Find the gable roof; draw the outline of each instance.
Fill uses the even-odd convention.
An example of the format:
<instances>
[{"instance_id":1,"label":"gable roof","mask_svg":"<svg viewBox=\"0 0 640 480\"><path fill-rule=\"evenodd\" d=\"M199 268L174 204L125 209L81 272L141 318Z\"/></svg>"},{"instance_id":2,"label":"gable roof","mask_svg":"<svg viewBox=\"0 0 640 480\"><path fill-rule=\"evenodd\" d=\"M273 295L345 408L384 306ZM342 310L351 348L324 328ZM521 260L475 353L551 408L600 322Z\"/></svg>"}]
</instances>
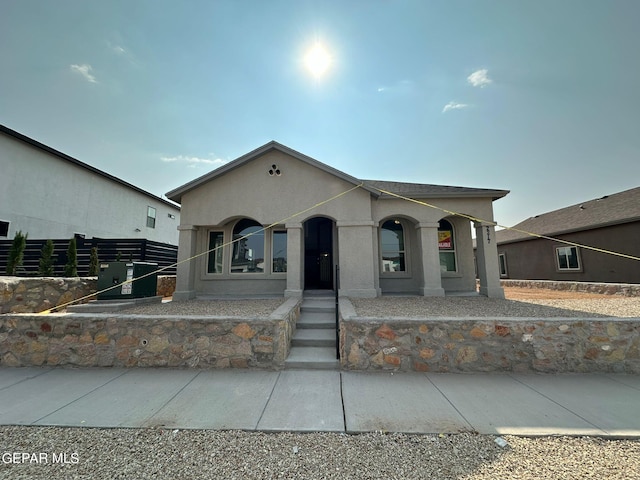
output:
<instances>
[{"instance_id":1,"label":"gable roof","mask_svg":"<svg viewBox=\"0 0 640 480\"><path fill-rule=\"evenodd\" d=\"M54 156L61 160L65 161L126 187L167 205L179 210L180 206L166 200L120 179L72 157L37 141L29 137L11 129L3 125L0 125L0 133L4 134Z\"/></svg>"},{"instance_id":2,"label":"gable roof","mask_svg":"<svg viewBox=\"0 0 640 480\"><path fill-rule=\"evenodd\" d=\"M206 183L259 157L272 151L279 151L344 180L354 185L358 185L362 182L356 178L349 175L275 141L271 141L264 145L210 172L187 183L167 193L166 196L172 200L180 203L182 195ZM375 191L365 186L364 189L375 195Z\"/></svg>"},{"instance_id":3,"label":"gable roof","mask_svg":"<svg viewBox=\"0 0 640 480\"><path fill-rule=\"evenodd\" d=\"M509 192L505 190L494 190L409 183L372 180L361 180L354 177L301 153L275 141L272 141L190 182L167 193L166 196L173 201L180 203L182 196L188 192L230 171L240 167L250 161L272 151L279 151L355 185L362 184L362 188L374 196L382 198L394 198L390 195L384 194L379 190L384 190L401 195L416 198L436 198L445 196L490 197L494 200L503 197Z\"/></svg>"},{"instance_id":4,"label":"gable roof","mask_svg":"<svg viewBox=\"0 0 640 480\"><path fill-rule=\"evenodd\" d=\"M640 221L640 187L598 198L532 217L517 224L513 228L543 235L551 236L636 221ZM501 230L496 232L497 243L505 243L528 240L535 238L519 232L510 230Z\"/></svg>"}]
</instances>

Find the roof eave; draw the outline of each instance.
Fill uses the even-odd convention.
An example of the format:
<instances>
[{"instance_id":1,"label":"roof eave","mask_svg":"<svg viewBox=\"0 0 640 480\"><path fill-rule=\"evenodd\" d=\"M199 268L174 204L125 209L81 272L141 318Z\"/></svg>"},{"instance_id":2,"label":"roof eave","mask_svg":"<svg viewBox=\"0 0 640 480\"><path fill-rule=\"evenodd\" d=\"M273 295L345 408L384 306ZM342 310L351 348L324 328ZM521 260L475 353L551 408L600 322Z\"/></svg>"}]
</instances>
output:
<instances>
[{"instance_id":1,"label":"roof eave","mask_svg":"<svg viewBox=\"0 0 640 480\"><path fill-rule=\"evenodd\" d=\"M640 217L633 217L631 218L591 225L584 227L570 229L549 233L538 234L548 237L557 237L557 236L580 232L587 231L619 225L636 222L640 221ZM520 237L503 241L498 240L496 244L501 245L539 239L537 236L526 236Z\"/></svg>"},{"instance_id":2,"label":"roof eave","mask_svg":"<svg viewBox=\"0 0 640 480\"><path fill-rule=\"evenodd\" d=\"M495 201L507 195L511 191L507 191L497 190L499 191L475 192L452 192L432 193L428 194L422 193L408 193L404 195L396 194L399 196L415 199L428 199L449 198L451 197L458 198L462 197L467 198L490 198ZM397 198L396 196L384 193L379 197L382 199L390 199Z\"/></svg>"}]
</instances>

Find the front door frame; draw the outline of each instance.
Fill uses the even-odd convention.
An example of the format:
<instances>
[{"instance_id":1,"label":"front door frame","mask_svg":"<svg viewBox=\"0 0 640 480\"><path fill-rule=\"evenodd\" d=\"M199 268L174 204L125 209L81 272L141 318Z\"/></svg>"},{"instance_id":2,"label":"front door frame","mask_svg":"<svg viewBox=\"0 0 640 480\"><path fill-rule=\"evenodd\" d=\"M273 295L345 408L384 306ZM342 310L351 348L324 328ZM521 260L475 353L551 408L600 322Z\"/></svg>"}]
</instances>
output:
<instances>
[{"instance_id":1,"label":"front door frame","mask_svg":"<svg viewBox=\"0 0 640 480\"><path fill-rule=\"evenodd\" d=\"M337 259L336 250L336 225L334 220L328 217L318 216L306 220L303 224L303 256L304 260L303 271L303 290L335 290L335 280L334 271Z\"/></svg>"}]
</instances>

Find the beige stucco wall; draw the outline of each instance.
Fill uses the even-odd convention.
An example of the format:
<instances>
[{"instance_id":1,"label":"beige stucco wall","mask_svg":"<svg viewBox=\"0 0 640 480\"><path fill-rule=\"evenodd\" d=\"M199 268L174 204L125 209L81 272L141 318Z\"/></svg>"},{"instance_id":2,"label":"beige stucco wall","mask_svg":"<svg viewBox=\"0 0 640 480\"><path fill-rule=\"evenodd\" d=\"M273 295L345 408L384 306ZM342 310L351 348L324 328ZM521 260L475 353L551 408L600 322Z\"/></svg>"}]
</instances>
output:
<instances>
[{"instance_id":1,"label":"beige stucco wall","mask_svg":"<svg viewBox=\"0 0 640 480\"><path fill-rule=\"evenodd\" d=\"M243 217L251 218L264 225L294 221L302 221L315 216L325 216L337 221L344 220L371 220L371 209L370 194L364 190L358 189L335 201L319 206L292 219L292 215L353 187L354 185L326 172L277 151L272 151L237 168L185 194L182 198L183 213L181 223L200 226L221 225L232 219ZM269 176L268 171L274 163L281 172L280 176Z\"/></svg>"},{"instance_id":2,"label":"beige stucco wall","mask_svg":"<svg viewBox=\"0 0 640 480\"><path fill-rule=\"evenodd\" d=\"M189 192L182 197L183 214L182 225L193 225L196 229L196 252L205 252L208 248L208 235L211 230L224 231L226 241L231 240L233 227L238 218L250 218L265 226L276 224L278 229L284 229L286 223L301 223L311 218L320 216L327 217L343 227L335 227L334 265L340 259L351 264L342 283L359 291L373 275L371 261L373 255L370 193L358 188L335 200L324 203L327 199L353 188L353 184L278 151L272 151ZM263 294L282 293L286 287L286 273L270 273L271 235L265 232L265 273L255 274L228 274L229 248L224 251L225 266L223 274L210 274L206 273L207 255L197 258L194 288L200 294L238 294L259 293ZM349 225L354 222L367 222L369 234L365 241L339 242L339 229L352 229ZM274 164L281 171L280 175L268 175ZM354 233L342 232L349 239Z\"/></svg>"},{"instance_id":3,"label":"beige stucco wall","mask_svg":"<svg viewBox=\"0 0 640 480\"><path fill-rule=\"evenodd\" d=\"M231 241L233 227L239 218L251 218L263 226L276 225L277 230L290 227L289 235L305 235L299 231L306 220L320 216L329 218L334 222L333 243L333 262L340 265L340 294L347 296L375 296L383 292L411 292L435 295L443 294L443 289L455 291L471 291L475 289L475 274L470 220L463 218L449 218L455 229L458 272L444 274L439 286L440 270L437 248L429 248L431 240L424 244L424 238L437 239L436 229L439 220L449 215L440 210L398 199L378 199L365 189L355 189L332 201L326 201L353 188L354 184L329 172L277 150L272 150L200 185L182 195L181 259L207 250L209 231L224 231L225 242ZM300 279L304 266L304 240L288 242L288 273L271 273L271 234L265 232L265 273L229 273L230 246L224 249L224 274L207 274L207 254L194 260L190 268L187 263L179 268L177 298L206 294L288 293L292 295L301 294L304 286ZM396 217L403 218L407 242L409 271L402 275L386 275L380 272L379 243L379 228L383 220ZM427 202L445 209L488 220L493 218L491 198L459 198L455 199L434 199ZM431 232L427 238L417 230L426 228ZM275 164L281 175L269 175ZM287 276L296 276L296 281L287 280ZM302 249L298 252L291 252L292 247ZM425 275L430 278L426 286Z\"/></svg>"}]
</instances>

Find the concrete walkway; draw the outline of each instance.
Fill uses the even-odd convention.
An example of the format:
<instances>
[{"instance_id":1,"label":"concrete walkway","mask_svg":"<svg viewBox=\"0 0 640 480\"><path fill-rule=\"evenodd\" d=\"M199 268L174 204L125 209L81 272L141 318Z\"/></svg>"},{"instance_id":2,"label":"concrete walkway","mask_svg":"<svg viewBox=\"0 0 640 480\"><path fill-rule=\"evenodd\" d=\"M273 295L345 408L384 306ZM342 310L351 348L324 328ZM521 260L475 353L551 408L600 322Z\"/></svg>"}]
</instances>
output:
<instances>
[{"instance_id":1,"label":"concrete walkway","mask_svg":"<svg viewBox=\"0 0 640 480\"><path fill-rule=\"evenodd\" d=\"M231 429L273 431L324 431L352 433L374 431L425 433L452 433L473 431L484 434L545 435L582 435L612 437L640 437L640 376L608 374L544 375L522 374L485 375L400 373L376 373L300 370L277 371L132 369L1 368L0 373L0 425L17 425L108 427L156 427L186 429Z\"/></svg>"}]
</instances>

